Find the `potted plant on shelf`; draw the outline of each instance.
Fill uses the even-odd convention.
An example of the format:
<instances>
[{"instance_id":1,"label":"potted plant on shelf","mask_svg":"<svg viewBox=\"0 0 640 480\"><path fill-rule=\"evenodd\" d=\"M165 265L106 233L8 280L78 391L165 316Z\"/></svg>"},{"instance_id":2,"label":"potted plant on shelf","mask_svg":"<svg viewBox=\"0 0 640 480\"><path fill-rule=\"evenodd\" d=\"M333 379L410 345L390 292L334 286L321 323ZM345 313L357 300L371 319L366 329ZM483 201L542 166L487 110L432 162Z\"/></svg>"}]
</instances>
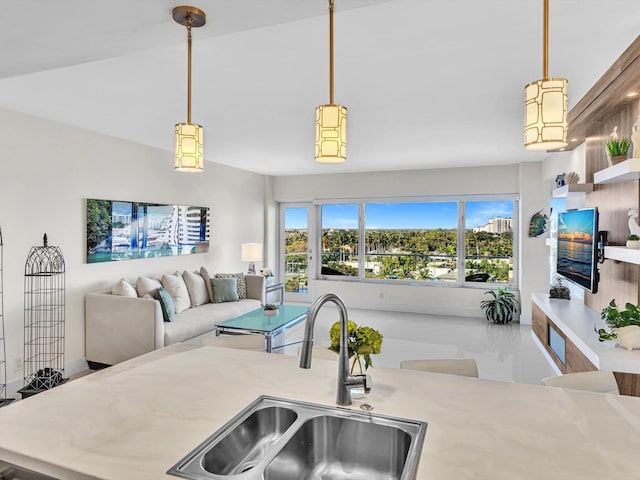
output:
<instances>
[{"instance_id":1,"label":"potted plant on shelf","mask_svg":"<svg viewBox=\"0 0 640 480\"><path fill-rule=\"evenodd\" d=\"M278 314L279 313L279 309L278 305L272 304L266 304L263 309L265 317L266 316L274 316Z\"/></svg>"},{"instance_id":2,"label":"potted plant on shelf","mask_svg":"<svg viewBox=\"0 0 640 480\"><path fill-rule=\"evenodd\" d=\"M508 291L508 288L498 288L495 290L487 290L484 295L488 294L492 296L492 299L481 301L481 307L485 312L487 320L496 324L505 324L512 321L514 313L519 312L520 308L519 302L515 294Z\"/></svg>"},{"instance_id":3,"label":"potted plant on shelf","mask_svg":"<svg viewBox=\"0 0 640 480\"><path fill-rule=\"evenodd\" d=\"M364 373L368 367L373 366L371 355L380 353L383 340L383 336L378 330L365 326L358 327L354 321L348 321L348 357L353 358L350 369L350 373ZM329 350L340 353L340 322L338 321L331 326L330 333L331 344ZM364 359L364 367L362 362Z\"/></svg>"},{"instance_id":4,"label":"potted plant on shelf","mask_svg":"<svg viewBox=\"0 0 640 480\"><path fill-rule=\"evenodd\" d=\"M630 235L629 235L626 243L626 247L630 249L640 249L640 238L638 235L632 234Z\"/></svg>"},{"instance_id":5,"label":"potted plant on shelf","mask_svg":"<svg viewBox=\"0 0 640 480\"><path fill-rule=\"evenodd\" d=\"M627 137L623 137L619 139L613 138L606 143L605 142L605 147L613 165L621 162L627 160L628 151L630 147L630 139Z\"/></svg>"},{"instance_id":6,"label":"potted plant on shelf","mask_svg":"<svg viewBox=\"0 0 640 480\"><path fill-rule=\"evenodd\" d=\"M629 350L636 348L640 348L640 306L626 303L624 310L619 310L614 299L609 305L602 310L601 317L607 325L607 329L595 329L599 335L599 340L602 342L606 340L614 340L618 344Z\"/></svg>"}]
</instances>

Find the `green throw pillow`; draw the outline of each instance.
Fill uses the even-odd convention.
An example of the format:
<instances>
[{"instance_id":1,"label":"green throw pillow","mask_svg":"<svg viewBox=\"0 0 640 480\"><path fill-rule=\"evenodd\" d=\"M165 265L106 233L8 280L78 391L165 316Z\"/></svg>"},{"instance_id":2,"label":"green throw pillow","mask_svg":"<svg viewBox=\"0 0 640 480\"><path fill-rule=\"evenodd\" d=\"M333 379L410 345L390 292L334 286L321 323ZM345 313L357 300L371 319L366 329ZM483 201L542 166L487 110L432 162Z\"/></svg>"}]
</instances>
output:
<instances>
[{"instance_id":1,"label":"green throw pillow","mask_svg":"<svg viewBox=\"0 0 640 480\"><path fill-rule=\"evenodd\" d=\"M160 302L163 318L165 322L170 322L173 320L175 312L175 305L173 300L171 296L168 291L163 288L159 288L154 296L154 298Z\"/></svg>"},{"instance_id":2,"label":"green throw pillow","mask_svg":"<svg viewBox=\"0 0 640 480\"><path fill-rule=\"evenodd\" d=\"M211 283L213 292L213 303L218 303L235 301L239 301L237 284L239 279L235 278L215 278L211 279Z\"/></svg>"}]
</instances>

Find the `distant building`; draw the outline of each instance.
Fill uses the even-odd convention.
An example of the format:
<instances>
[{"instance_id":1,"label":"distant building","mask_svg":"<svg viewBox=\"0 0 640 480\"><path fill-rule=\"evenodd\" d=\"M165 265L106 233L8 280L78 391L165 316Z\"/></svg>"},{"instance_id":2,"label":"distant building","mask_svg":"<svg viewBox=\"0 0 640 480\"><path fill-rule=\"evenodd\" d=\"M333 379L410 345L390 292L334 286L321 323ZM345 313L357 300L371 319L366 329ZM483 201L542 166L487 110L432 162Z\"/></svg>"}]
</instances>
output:
<instances>
[{"instance_id":1,"label":"distant building","mask_svg":"<svg viewBox=\"0 0 640 480\"><path fill-rule=\"evenodd\" d=\"M477 226L473 228L473 233L484 232L493 233L497 233L512 232L512 218L500 217L493 217L489 219L487 224L483 226Z\"/></svg>"}]
</instances>

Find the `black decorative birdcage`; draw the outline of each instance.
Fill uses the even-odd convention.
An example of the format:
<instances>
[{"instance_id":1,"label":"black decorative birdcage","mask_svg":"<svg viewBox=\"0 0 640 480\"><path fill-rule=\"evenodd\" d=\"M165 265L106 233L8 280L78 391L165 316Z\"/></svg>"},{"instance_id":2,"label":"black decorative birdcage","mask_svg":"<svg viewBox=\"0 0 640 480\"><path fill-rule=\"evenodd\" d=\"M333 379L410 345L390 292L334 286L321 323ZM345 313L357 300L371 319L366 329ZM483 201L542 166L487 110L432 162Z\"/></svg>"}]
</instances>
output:
<instances>
[{"instance_id":1,"label":"black decorative birdcage","mask_svg":"<svg viewBox=\"0 0 640 480\"><path fill-rule=\"evenodd\" d=\"M24 386L19 392L24 398L42 391L50 389L64 382L65 292L65 264L63 254L59 247L48 245L46 233L43 239L43 246L32 247L29 252L25 266L24 293Z\"/></svg>"},{"instance_id":2,"label":"black decorative birdcage","mask_svg":"<svg viewBox=\"0 0 640 480\"><path fill-rule=\"evenodd\" d=\"M4 294L3 273L3 247L4 247L1 227L0 230L0 407L4 406L12 402L13 399L6 399L7 392L6 379L6 366L5 333L3 299Z\"/></svg>"}]
</instances>

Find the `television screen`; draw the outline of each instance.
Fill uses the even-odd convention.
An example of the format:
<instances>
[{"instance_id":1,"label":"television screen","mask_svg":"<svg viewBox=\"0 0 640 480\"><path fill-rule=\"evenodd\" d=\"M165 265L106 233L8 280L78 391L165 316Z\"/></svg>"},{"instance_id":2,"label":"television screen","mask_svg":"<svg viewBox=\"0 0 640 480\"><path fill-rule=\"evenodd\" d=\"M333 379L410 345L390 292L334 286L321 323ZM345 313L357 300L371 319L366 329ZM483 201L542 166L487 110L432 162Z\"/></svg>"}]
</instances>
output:
<instances>
[{"instance_id":1,"label":"television screen","mask_svg":"<svg viewBox=\"0 0 640 480\"><path fill-rule=\"evenodd\" d=\"M558 213L558 224L557 237L558 241L557 262L557 273L594 294L597 290L598 276L597 269L597 250L598 212L596 208L573 210Z\"/></svg>"}]
</instances>

